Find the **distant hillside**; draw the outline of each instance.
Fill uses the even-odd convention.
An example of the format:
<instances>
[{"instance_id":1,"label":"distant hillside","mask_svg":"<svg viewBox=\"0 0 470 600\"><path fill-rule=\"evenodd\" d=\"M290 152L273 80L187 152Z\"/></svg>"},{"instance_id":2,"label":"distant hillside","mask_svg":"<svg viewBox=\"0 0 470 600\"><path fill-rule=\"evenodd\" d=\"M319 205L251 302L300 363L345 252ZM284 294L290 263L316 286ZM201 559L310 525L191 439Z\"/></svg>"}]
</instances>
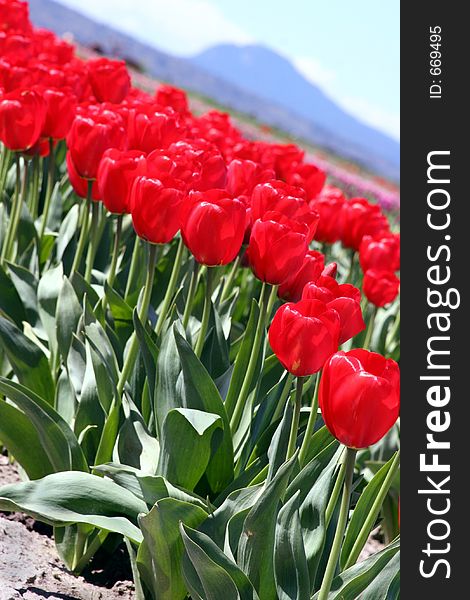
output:
<instances>
[{"instance_id":1,"label":"distant hillside","mask_svg":"<svg viewBox=\"0 0 470 600\"><path fill-rule=\"evenodd\" d=\"M305 80L285 59L266 49L255 46L243 48L232 46L218 46L192 59L185 59L172 56L85 16L52 0L30 0L31 19L36 26L48 28L60 35L71 32L77 41L87 46L98 47L105 53L122 57L144 71L157 78L211 98L219 104L246 114L262 122L280 129L292 135L328 149L344 157L360 162L373 171L395 180L399 179L398 143L362 124L340 109L319 90ZM242 64L246 61L247 52L251 63L243 75ZM266 90L260 82L260 78L265 81ZM289 87L293 101L289 103ZM312 116L312 109L318 118ZM308 112L308 105L313 108Z\"/></svg>"}]
</instances>

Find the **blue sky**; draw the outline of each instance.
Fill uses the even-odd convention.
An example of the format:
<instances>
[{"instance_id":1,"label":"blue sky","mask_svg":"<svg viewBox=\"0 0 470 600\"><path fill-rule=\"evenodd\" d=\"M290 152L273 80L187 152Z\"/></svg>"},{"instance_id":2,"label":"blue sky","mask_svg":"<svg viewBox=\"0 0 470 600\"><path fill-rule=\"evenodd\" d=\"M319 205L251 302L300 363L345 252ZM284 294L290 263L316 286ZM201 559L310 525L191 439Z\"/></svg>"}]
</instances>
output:
<instances>
[{"instance_id":1,"label":"blue sky","mask_svg":"<svg viewBox=\"0 0 470 600\"><path fill-rule=\"evenodd\" d=\"M399 0L320 0L160 0L58 0L166 51L181 56L190 56L212 45L223 42L264 44L288 57L305 76L320 86L330 97L355 116L398 139L399 135Z\"/></svg>"}]
</instances>

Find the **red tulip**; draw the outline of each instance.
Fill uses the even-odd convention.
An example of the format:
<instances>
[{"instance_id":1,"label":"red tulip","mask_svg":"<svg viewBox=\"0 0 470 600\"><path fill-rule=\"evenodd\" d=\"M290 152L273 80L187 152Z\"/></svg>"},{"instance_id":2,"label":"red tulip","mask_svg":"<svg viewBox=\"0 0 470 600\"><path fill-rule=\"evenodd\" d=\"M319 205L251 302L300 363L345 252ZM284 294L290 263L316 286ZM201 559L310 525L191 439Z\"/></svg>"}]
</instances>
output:
<instances>
[{"instance_id":1,"label":"red tulip","mask_svg":"<svg viewBox=\"0 0 470 600\"><path fill-rule=\"evenodd\" d=\"M129 110L128 121L129 148L136 149L149 153L157 149L166 149L171 144L181 138L184 131L180 116L171 109L165 109L153 106Z\"/></svg>"},{"instance_id":2,"label":"red tulip","mask_svg":"<svg viewBox=\"0 0 470 600\"><path fill-rule=\"evenodd\" d=\"M269 341L272 349L283 366L292 374L298 376L307 376L317 372L322 368L325 362L338 348L338 339L340 327L340 320L336 311L327 307L324 303L318 300L303 300L297 303L286 303L277 310L269 330Z\"/></svg>"},{"instance_id":3,"label":"red tulip","mask_svg":"<svg viewBox=\"0 0 470 600\"><path fill-rule=\"evenodd\" d=\"M259 279L272 285L278 285L284 282L292 273L296 273L300 268L307 252L308 244L308 229L306 225L291 219L277 212L268 212L254 222L247 251L247 257L255 275Z\"/></svg>"},{"instance_id":4,"label":"red tulip","mask_svg":"<svg viewBox=\"0 0 470 600\"><path fill-rule=\"evenodd\" d=\"M366 326L363 318L361 306L361 294L359 289L349 284L338 284L332 277L323 275L314 282L308 283L303 290L302 299L317 299L327 304L328 307L336 310L340 318L340 325L339 344L342 344L364 330Z\"/></svg>"},{"instance_id":5,"label":"red tulip","mask_svg":"<svg viewBox=\"0 0 470 600\"><path fill-rule=\"evenodd\" d=\"M205 192L191 192L186 200L182 215L182 234L184 242L198 262L208 266L225 265L231 262L240 251L244 236L246 212L243 203L236 199L229 198L224 190L210 190Z\"/></svg>"},{"instance_id":6,"label":"red tulip","mask_svg":"<svg viewBox=\"0 0 470 600\"><path fill-rule=\"evenodd\" d=\"M9 150L22 151L29 149L38 142L45 118L46 110L46 106L43 98L38 92L31 90L17 90L0 96L0 139Z\"/></svg>"},{"instance_id":7,"label":"red tulip","mask_svg":"<svg viewBox=\"0 0 470 600\"><path fill-rule=\"evenodd\" d=\"M167 243L173 239L180 227L181 211L184 195L180 190L165 186L160 180L149 178L145 176L140 176L135 180L131 190L129 206L131 211L134 228L138 236L155 244L162 244Z\"/></svg>"},{"instance_id":8,"label":"red tulip","mask_svg":"<svg viewBox=\"0 0 470 600\"><path fill-rule=\"evenodd\" d=\"M341 215L342 241L345 246L358 251L362 240L365 235L373 235L380 232L385 232L389 230L389 226L387 218L382 214L379 206L371 203L364 198L352 198L343 204Z\"/></svg>"},{"instance_id":9,"label":"red tulip","mask_svg":"<svg viewBox=\"0 0 470 600\"><path fill-rule=\"evenodd\" d=\"M72 93L60 89L52 88L45 88L42 93L44 99L46 103L46 113L45 122L42 131L42 136L47 138L60 139L65 139L69 131L75 116L76 106L76 99Z\"/></svg>"},{"instance_id":10,"label":"red tulip","mask_svg":"<svg viewBox=\"0 0 470 600\"><path fill-rule=\"evenodd\" d=\"M247 196L251 195L254 187L261 182L271 180L274 176L274 171L270 169L266 169L257 163L250 160L233 159L229 164L227 171L227 189L230 194L234 196L246 195Z\"/></svg>"},{"instance_id":11,"label":"red tulip","mask_svg":"<svg viewBox=\"0 0 470 600\"><path fill-rule=\"evenodd\" d=\"M315 239L321 242L332 244L340 240L342 231L341 232L340 218L342 207L346 200L344 194L337 188L330 186L326 186L319 195L310 202L310 206L319 213L320 217L316 233L315 234Z\"/></svg>"},{"instance_id":12,"label":"red tulip","mask_svg":"<svg viewBox=\"0 0 470 600\"><path fill-rule=\"evenodd\" d=\"M99 111L89 110L87 115L76 115L71 128L67 137L67 145L77 172L81 177L89 179L96 179L99 165L104 152L109 148L125 149L127 141L122 119L119 115L108 110Z\"/></svg>"},{"instance_id":13,"label":"red tulip","mask_svg":"<svg viewBox=\"0 0 470 600\"><path fill-rule=\"evenodd\" d=\"M88 61L88 65L89 79L94 95L99 102L110 102L114 104L119 104L128 94L131 85L130 78L125 62L120 60L113 60L106 58L100 58Z\"/></svg>"},{"instance_id":14,"label":"red tulip","mask_svg":"<svg viewBox=\"0 0 470 600\"><path fill-rule=\"evenodd\" d=\"M156 90L155 99L157 104L162 107L170 107L177 112L181 114L186 115L189 111L188 101L186 93L181 89L168 85L162 85Z\"/></svg>"},{"instance_id":15,"label":"red tulip","mask_svg":"<svg viewBox=\"0 0 470 600\"><path fill-rule=\"evenodd\" d=\"M308 163L302 163L294 167L286 176L286 180L289 184L301 187L306 191L307 197L309 200L314 198L321 192L326 180L326 176L325 172L315 165Z\"/></svg>"},{"instance_id":16,"label":"red tulip","mask_svg":"<svg viewBox=\"0 0 470 600\"><path fill-rule=\"evenodd\" d=\"M359 257L361 266L364 272L370 269L398 271L400 267L400 235L391 233L386 234L380 233L373 236L367 235L363 237L359 251Z\"/></svg>"},{"instance_id":17,"label":"red tulip","mask_svg":"<svg viewBox=\"0 0 470 600\"><path fill-rule=\"evenodd\" d=\"M325 267L325 257L321 252L310 250L306 254L300 267L297 272L295 272L282 283L279 287L278 293L279 297L285 300L296 302L301 299L304 288L307 283L317 281Z\"/></svg>"},{"instance_id":18,"label":"red tulip","mask_svg":"<svg viewBox=\"0 0 470 600\"><path fill-rule=\"evenodd\" d=\"M363 280L363 291L368 300L377 307L382 307L394 301L398 294L400 281L393 272L382 270L370 269L365 272Z\"/></svg>"},{"instance_id":19,"label":"red tulip","mask_svg":"<svg viewBox=\"0 0 470 600\"><path fill-rule=\"evenodd\" d=\"M397 420L399 413L400 394L399 389L400 377L397 363L376 353L361 349L346 352L337 352L325 364L321 379L319 393L319 403L324 421L328 429L340 442L349 447L358 449L367 447L377 442L387 433Z\"/></svg>"},{"instance_id":20,"label":"red tulip","mask_svg":"<svg viewBox=\"0 0 470 600\"><path fill-rule=\"evenodd\" d=\"M66 161L68 176L73 189L78 196L82 198L87 198L88 194L88 180L84 178L80 177L73 163L70 152L67 152L66 157ZM101 196L97 181L94 179L92 187L92 200L98 201L101 200Z\"/></svg>"},{"instance_id":21,"label":"red tulip","mask_svg":"<svg viewBox=\"0 0 470 600\"><path fill-rule=\"evenodd\" d=\"M123 151L112 148L105 151L101 160L97 175L97 179L103 203L111 213L122 214L130 212L129 205L129 198L131 189L135 179L146 172L146 162L144 153L137 151Z\"/></svg>"}]
</instances>

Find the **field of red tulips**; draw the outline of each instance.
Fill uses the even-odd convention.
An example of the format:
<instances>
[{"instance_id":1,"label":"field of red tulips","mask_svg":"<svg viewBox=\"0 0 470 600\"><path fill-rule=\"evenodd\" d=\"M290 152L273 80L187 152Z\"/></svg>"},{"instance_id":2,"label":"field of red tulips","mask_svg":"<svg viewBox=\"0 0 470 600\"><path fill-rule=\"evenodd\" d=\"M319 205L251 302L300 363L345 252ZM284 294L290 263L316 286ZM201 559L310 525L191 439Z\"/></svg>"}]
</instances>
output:
<instances>
[{"instance_id":1,"label":"field of red tulips","mask_svg":"<svg viewBox=\"0 0 470 600\"><path fill-rule=\"evenodd\" d=\"M399 598L399 295L400 243L397 227L381 204L361 197L347 197L297 145L247 139L226 114L215 110L195 116L184 91L162 84L153 96L132 85L125 62L105 58L79 59L73 46L48 31L32 28L26 1L0 0L0 448L19 471L22 481L0 485L0 511L22 513L51 526L57 555L71 573L86 575L99 553L114 557L126 549L137 600L390 600ZM381 542L380 551L365 557L363 550L372 534Z\"/></svg>"}]
</instances>

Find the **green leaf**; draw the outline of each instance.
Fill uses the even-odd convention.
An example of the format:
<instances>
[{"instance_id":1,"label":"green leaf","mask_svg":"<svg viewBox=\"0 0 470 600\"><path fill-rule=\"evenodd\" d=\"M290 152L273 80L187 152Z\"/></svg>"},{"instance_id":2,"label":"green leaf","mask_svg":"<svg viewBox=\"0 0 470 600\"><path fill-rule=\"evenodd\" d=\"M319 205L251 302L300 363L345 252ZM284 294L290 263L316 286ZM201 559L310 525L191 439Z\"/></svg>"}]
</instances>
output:
<instances>
[{"instance_id":1,"label":"green leaf","mask_svg":"<svg viewBox=\"0 0 470 600\"><path fill-rule=\"evenodd\" d=\"M363 490L353 512L346 531L341 553L341 564L343 568L351 559L355 561L360 551L365 543L370 532L364 532L360 539L360 534L364 524L371 517L371 513L374 503L395 460L395 455L380 469ZM373 518L374 522L378 515L378 510ZM355 549L355 555L351 556L354 547ZM362 542L362 547L358 547Z\"/></svg>"},{"instance_id":2,"label":"green leaf","mask_svg":"<svg viewBox=\"0 0 470 600\"><path fill-rule=\"evenodd\" d=\"M54 401L54 382L53 382L48 361L41 349L21 332L17 327L5 318L0 317L0 341L16 376L21 383L52 405Z\"/></svg>"},{"instance_id":3,"label":"green leaf","mask_svg":"<svg viewBox=\"0 0 470 600\"><path fill-rule=\"evenodd\" d=\"M25 471L30 479L38 479L54 471L49 459L42 446L38 435L30 420L24 413L14 406L0 399L0 439L10 453Z\"/></svg>"},{"instance_id":4,"label":"green leaf","mask_svg":"<svg viewBox=\"0 0 470 600\"><path fill-rule=\"evenodd\" d=\"M184 395L185 407L215 414L221 417L223 422L223 435L220 445L213 455L206 470L206 476L212 491L217 492L223 489L233 478L233 448L230 427L224 405L216 386L205 368L196 356L188 343L175 328L175 338L182 365L184 381Z\"/></svg>"},{"instance_id":5,"label":"green leaf","mask_svg":"<svg viewBox=\"0 0 470 600\"><path fill-rule=\"evenodd\" d=\"M28 389L21 385L0 376L0 392L14 402L27 416L36 430L44 451L47 455L51 464L55 470L59 471L75 469L87 471L88 467L83 453L73 432L68 425L62 418L48 403Z\"/></svg>"},{"instance_id":6,"label":"green leaf","mask_svg":"<svg viewBox=\"0 0 470 600\"><path fill-rule=\"evenodd\" d=\"M75 204L68 212L61 224L58 233L56 245L56 255L57 261L61 262L67 248L77 232L79 217L79 205Z\"/></svg>"},{"instance_id":7,"label":"green leaf","mask_svg":"<svg viewBox=\"0 0 470 600\"><path fill-rule=\"evenodd\" d=\"M400 552L397 552L386 566L382 570L368 587L362 595L360 600L396 600L399 596L400 561Z\"/></svg>"},{"instance_id":8,"label":"green leaf","mask_svg":"<svg viewBox=\"0 0 470 600\"><path fill-rule=\"evenodd\" d=\"M297 452L290 460L282 465L274 478L266 487L255 506L251 509L246 518L238 549L238 561L242 569L252 582L261 598L275 598L276 594L273 559L275 538L276 521L282 498L284 494L297 457Z\"/></svg>"},{"instance_id":9,"label":"green leaf","mask_svg":"<svg viewBox=\"0 0 470 600\"><path fill-rule=\"evenodd\" d=\"M383 550L371 556L363 562L357 564L343 572L333 579L331 590L328 596L328 600L357 600L362 592L378 577L392 559L399 551L399 540L396 540ZM319 591L312 598L312 600L318 600Z\"/></svg>"},{"instance_id":10,"label":"green leaf","mask_svg":"<svg viewBox=\"0 0 470 600\"><path fill-rule=\"evenodd\" d=\"M25 311L26 319L36 331L41 331L41 337L44 335L42 325L40 321L37 297L38 289L38 282L34 274L23 267L12 263L8 263L8 268L10 273L10 277L18 293Z\"/></svg>"},{"instance_id":11,"label":"green leaf","mask_svg":"<svg viewBox=\"0 0 470 600\"><path fill-rule=\"evenodd\" d=\"M192 595L207 600L219 600L223 598L227 600L259 600L257 594L248 578L233 561L229 559L207 535L181 524L180 528L186 552L183 562L183 574Z\"/></svg>"},{"instance_id":12,"label":"green leaf","mask_svg":"<svg viewBox=\"0 0 470 600\"><path fill-rule=\"evenodd\" d=\"M141 353L145 368L148 382L148 386L151 402L153 407L155 396L155 392L157 376L157 366L159 354L159 349L157 345L143 326L135 309L133 313L133 321L136 335L139 341Z\"/></svg>"},{"instance_id":13,"label":"green leaf","mask_svg":"<svg viewBox=\"0 0 470 600\"><path fill-rule=\"evenodd\" d=\"M306 555L302 535L299 511L299 491L280 510L277 518L274 553L274 570L278 600L310 600L310 583Z\"/></svg>"},{"instance_id":14,"label":"green leaf","mask_svg":"<svg viewBox=\"0 0 470 600\"><path fill-rule=\"evenodd\" d=\"M27 319L24 307L16 288L12 281L1 265L0 266L0 287L1 291L0 298L0 315L4 314L14 321L18 327L22 327L22 322Z\"/></svg>"},{"instance_id":15,"label":"green leaf","mask_svg":"<svg viewBox=\"0 0 470 600\"><path fill-rule=\"evenodd\" d=\"M163 336L160 351L158 356L156 376L156 385L154 397L154 413L156 421L157 431L161 432L164 421L169 411L175 408L179 408L183 407L181 395L181 384L182 380L181 367L181 363L175 338L175 328L171 326Z\"/></svg>"},{"instance_id":16,"label":"green leaf","mask_svg":"<svg viewBox=\"0 0 470 600\"><path fill-rule=\"evenodd\" d=\"M129 490L135 495L143 500L151 507L157 502L165 498L174 498L198 506L204 510L208 510L208 502L199 497L173 485L163 477L152 475L144 475L138 469L129 466L112 463L106 464L93 467L93 470L110 478L119 485Z\"/></svg>"},{"instance_id":17,"label":"green leaf","mask_svg":"<svg viewBox=\"0 0 470 600\"><path fill-rule=\"evenodd\" d=\"M49 340L49 348L52 354L56 354L57 345L55 316L56 312L57 302L62 285L63 279L63 268L60 262L58 266L45 272L39 282L38 287L38 298L39 314L43 325Z\"/></svg>"},{"instance_id":18,"label":"green leaf","mask_svg":"<svg viewBox=\"0 0 470 600\"><path fill-rule=\"evenodd\" d=\"M240 394L245 376L247 370L256 333L256 329L259 317L259 308L254 298L252 302L250 315L243 337L241 345L236 358L232 376L226 400L226 407L227 413L231 416L235 407L236 401Z\"/></svg>"},{"instance_id":19,"label":"green leaf","mask_svg":"<svg viewBox=\"0 0 470 600\"><path fill-rule=\"evenodd\" d=\"M137 562L142 579L151 592L154 600L183 600L187 594L186 586L182 576L181 561L184 551L184 547L179 528L180 522L193 527L198 527L207 517L207 513L199 507L171 498L165 498L156 503L149 513L138 518L144 539L138 551Z\"/></svg>"},{"instance_id":20,"label":"green leaf","mask_svg":"<svg viewBox=\"0 0 470 600\"><path fill-rule=\"evenodd\" d=\"M140 414L134 405L129 406L127 401L124 399L123 404L126 414L126 418L120 429L116 443L115 452L121 463L138 468L144 473L153 475L157 471L158 458L160 453L159 446L159 442L154 436L150 435L149 431Z\"/></svg>"},{"instance_id":21,"label":"green leaf","mask_svg":"<svg viewBox=\"0 0 470 600\"><path fill-rule=\"evenodd\" d=\"M229 494L222 504L216 509L202 525L200 529L205 533L221 548L223 549L227 525L232 517L253 507L264 490L264 486L260 485L248 487L236 490Z\"/></svg>"},{"instance_id":22,"label":"green leaf","mask_svg":"<svg viewBox=\"0 0 470 600\"><path fill-rule=\"evenodd\" d=\"M56 311L56 331L58 347L64 361L66 361L71 344L73 334L77 332L77 328L82 314L82 310L74 289L68 278L64 277L62 287L59 294Z\"/></svg>"},{"instance_id":23,"label":"green leaf","mask_svg":"<svg viewBox=\"0 0 470 600\"><path fill-rule=\"evenodd\" d=\"M269 468L266 481L269 483L273 478L285 460L288 445L293 414L293 405L289 400L286 404L283 417L275 432L268 450Z\"/></svg>"},{"instance_id":24,"label":"green leaf","mask_svg":"<svg viewBox=\"0 0 470 600\"><path fill-rule=\"evenodd\" d=\"M223 436L223 419L218 415L192 409L174 409L167 414L161 436L161 450L157 473L164 476L175 484L190 490L194 489L204 473L211 458L217 450Z\"/></svg>"},{"instance_id":25,"label":"green leaf","mask_svg":"<svg viewBox=\"0 0 470 600\"><path fill-rule=\"evenodd\" d=\"M0 487L0 509L8 511L22 511L40 520L52 525L67 525L77 523L83 523L121 534L137 542L142 541L142 535L135 523L139 514L147 511L146 505L132 494L111 481L88 473L70 471L49 475L37 481L12 484Z\"/></svg>"}]
</instances>

